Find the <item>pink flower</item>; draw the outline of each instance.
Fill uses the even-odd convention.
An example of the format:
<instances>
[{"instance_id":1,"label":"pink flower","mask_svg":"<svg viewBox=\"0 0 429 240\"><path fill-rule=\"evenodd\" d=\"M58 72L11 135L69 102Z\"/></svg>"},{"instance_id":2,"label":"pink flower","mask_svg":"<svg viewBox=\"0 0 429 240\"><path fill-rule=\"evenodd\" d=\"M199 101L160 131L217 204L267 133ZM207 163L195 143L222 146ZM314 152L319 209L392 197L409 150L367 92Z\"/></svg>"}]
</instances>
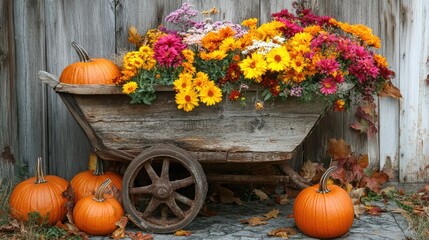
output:
<instances>
[{"instance_id":1,"label":"pink flower","mask_svg":"<svg viewBox=\"0 0 429 240\"><path fill-rule=\"evenodd\" d=\"M181 53L187 46L181 42L181 38L174 34L167 34L166 36L160 37L154 46L154 57L158 63L162 66L171 67L176 67L180 65L183 59L183 55Z\"/></svg>"},{"instance_id":2,"label":"pink flower","mask_svg":"<svg viewBox=\"0 0 429 240\"><path fill-rule=\"evenodd\" d=\"M323 59L316 63L316 66L318 70L322 73L326 74L330 74L338 70L340 66L340 65L336 60L331 58L332 59Z\"/></svg>"},{"instance_id":3,"label":"pink flower","mask_svg":"<svg viewBox=\"0 0 429 240\"><path fill-rule=\"evenodd\" d=\"M379 69L375 64L373 60L373 58L367 58L361 59L357 59L356 63L352 64L349 69L349 72L357 77L360 83L364 83L365 82L370 78L376 78L379 74Z\"/></svg>"},{"instance_id":4,"label":"pink flower","mask_svg":"<svg viewBox=\"0 0 429 240\"><path fill-rule=\"evenodd\" d=\"M334 94L337 90L337 86L335 82L332 78L326 78L320 83L321 85L320 91L326 96L327 95Z\"/></svg>"}]
</instances>

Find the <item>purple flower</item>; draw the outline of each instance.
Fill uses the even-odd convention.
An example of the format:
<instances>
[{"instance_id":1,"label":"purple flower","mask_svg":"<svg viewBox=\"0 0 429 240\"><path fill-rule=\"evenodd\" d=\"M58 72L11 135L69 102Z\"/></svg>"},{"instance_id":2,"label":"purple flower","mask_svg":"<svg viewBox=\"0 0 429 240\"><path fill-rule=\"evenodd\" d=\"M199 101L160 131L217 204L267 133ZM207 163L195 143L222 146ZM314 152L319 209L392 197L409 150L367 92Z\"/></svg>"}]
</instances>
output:
<instances>
[{"instance_id":1,"label":"purple flower","mask_svg":"<svg viewBox=\"0 0 429 240\"><path fill-rule=\"evenodd\" d=\"M170 13L164 20L168 22L176 25L179 26L180 30L184 32L187 29L195 25L197 23L191 19L196 16L198 13L198 11L192 9L193 5L190 4L186 2L182 4L181 8L178 9Z\"/></svg>"}]
</instances>

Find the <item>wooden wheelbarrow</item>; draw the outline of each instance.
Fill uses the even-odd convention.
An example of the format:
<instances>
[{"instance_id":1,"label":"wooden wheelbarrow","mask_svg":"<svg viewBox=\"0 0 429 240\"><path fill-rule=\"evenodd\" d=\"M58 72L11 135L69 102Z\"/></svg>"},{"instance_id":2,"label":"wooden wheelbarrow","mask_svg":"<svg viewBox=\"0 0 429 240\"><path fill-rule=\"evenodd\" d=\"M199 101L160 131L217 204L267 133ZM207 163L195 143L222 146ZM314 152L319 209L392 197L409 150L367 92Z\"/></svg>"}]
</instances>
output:
<instances>
[{"instance_id":1,"label":"wooden wheelbarrow","mask_svg":"<svg viewBox=\"0 0 429 240\"><path fill-rule=\"evenodd\" d=\"M55 90L64 102L71 114L86 133L98 156L104 160L122 161L129 162L123 177L122 194L122 203L131 221L144 230L159 233L173 232L186 226L195 218L204 203L208 188L207 181L234 182L246 181L281 182L290 179L297 183L296 174L287 164L299 146L317 123L326 107L323 102L302 103L293 98L276 102L257 111L253 105L245 107L233 102L225 101L214 107L199 106L191 112L185 112L176 108L173 88L164 86L157 88L157 99L150 105L129 104L129 96L122 93L120 86L110 85L72 85L60 83L56 76L40 70L39 78ZM230 174L226 175L206 175L209 169L201 167L212 163L227 165L241 163L260 163L279 167L284 172L280 175L271 175L255 176Z\"/></svg>"}]
</instances>

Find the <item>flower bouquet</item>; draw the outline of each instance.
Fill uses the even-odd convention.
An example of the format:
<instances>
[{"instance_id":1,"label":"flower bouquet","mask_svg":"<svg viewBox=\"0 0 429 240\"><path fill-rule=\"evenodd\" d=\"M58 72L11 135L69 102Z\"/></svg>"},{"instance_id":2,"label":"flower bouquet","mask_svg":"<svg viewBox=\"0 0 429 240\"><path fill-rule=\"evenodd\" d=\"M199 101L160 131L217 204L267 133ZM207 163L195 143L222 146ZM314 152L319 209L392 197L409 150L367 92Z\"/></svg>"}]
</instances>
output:
<instances>
[{"instance_id":1,"label":"flower bouquet","mask_svg":"<svg viewBox=\"0 0 429 240\"><path fill-rule=\"evenodd\" d=\"M323 99L337 111L344 111L354 104L362 106L374 103L374 96L381 91L399 94L399 92L390 82L394 75L384 57L373 51L382 45L379 39L368 26L354 25L338 21L330 16L316 16L311 10L294 3L296 15L285 10L272 14L272 21L265 23L259 23L257 18L246 19L240 24L224 21L213 22L208 18L197 22L193 19L199 14L189 3L184 3L181 8L168 15L165 19L174 28L168 29L163 26L150 30L141 37L135 27L131 27L129 41L136 45L136 50L124 53L122 67L122 76L115 81L122 86L123 92L131 96L131 103L141 103L150 104L156 97L155 86L160 85L172 86L176 92L175 99L178 109L190 111L202 104L211 106L223 101L236 101L244 106L250 104L257 109L263 109L267 101L281 101L291 97L296 97L304 101ZM256 90L253 97L245 97L244 93L250 89ZM216 8L202 13L216 13Z\"/></svg>"}]
</instances>

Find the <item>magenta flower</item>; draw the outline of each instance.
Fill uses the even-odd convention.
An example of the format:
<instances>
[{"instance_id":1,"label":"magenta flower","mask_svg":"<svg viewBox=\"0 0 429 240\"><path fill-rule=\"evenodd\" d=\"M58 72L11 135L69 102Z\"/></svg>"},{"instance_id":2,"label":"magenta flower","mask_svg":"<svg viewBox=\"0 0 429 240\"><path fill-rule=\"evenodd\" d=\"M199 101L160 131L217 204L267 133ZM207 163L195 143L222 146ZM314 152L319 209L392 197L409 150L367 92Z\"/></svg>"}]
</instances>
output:
<instances>
[{"instance_id":1,"label":"magenta flower","mask_svg":"<svg viewBox=\"0 0 429 240\"><path fill-rule=\"evenodd\" d=\"M174 34L168 34L158 39L154 46L154 57L158 64L162 66L169 67L176 67L182 63L183 57L181 53L186 47L186 45L182 43L181 38Z\"/></svg>"},{"instance_id":2,"label":"magenta flower","mask_svg":"<svg viewBox=\"0 0 429 240\"><path fill-rule=\"evenodd\" d=\"M316 63L316 66L320 73L326 74L330 74L338 70L340 66L340 65L335 59L331 58L329 59L323 59Z\"/></svg>"},{"instance_id":3,"label":"magenta flower","mask_svg":"<svg viewBox=\"0 0 429 240\"><path fill-rule=\"evenodd\" d=\"M349 71L352 75L355 75L358 79L360 83L364 83L365 82L370 78L376 78L379 74L379 69L375 64L373 60L373 58L366 58L362 59L357 59L355 63L350 66Z\"/></svg>"},{"instance_id":4,"label":"magenta flower","mask_svg":"<svg viewBox=\"0 0 429 240\"><path fill-rule=\"evenodd\" d=\"M337 89L337 86L334 80L334 79L330 78L326 78L319 84L321 84L321 88L320 89L321 93L325 95L325 96L328 95L336 93Z\"/></svg>"}]
</instances>

